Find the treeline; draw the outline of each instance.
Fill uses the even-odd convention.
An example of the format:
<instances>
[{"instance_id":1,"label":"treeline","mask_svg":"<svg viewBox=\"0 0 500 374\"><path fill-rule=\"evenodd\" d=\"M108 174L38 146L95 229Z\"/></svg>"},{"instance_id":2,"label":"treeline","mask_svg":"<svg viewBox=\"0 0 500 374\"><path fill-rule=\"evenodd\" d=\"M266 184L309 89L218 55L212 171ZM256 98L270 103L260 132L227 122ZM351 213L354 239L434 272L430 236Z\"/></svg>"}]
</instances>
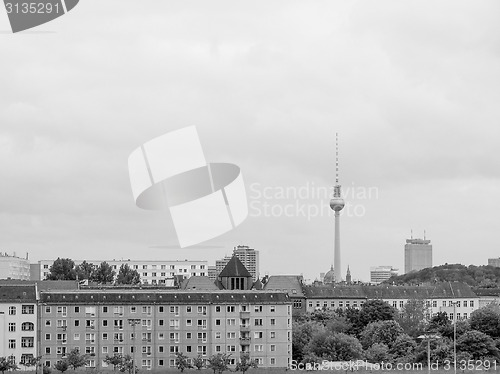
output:
<instances>
[{"instance_id":1,"label":"treeline","mask_svg":"<svg viewBox=\"0 0 500 374\"><path fill-rule=\"evenodd\" d=\"M324 360L333 361L366 360L372 363L427 363L427 343L426 336L431 336L431 361L443 364L447 360L454 363L453 346L454 328L446 313L438 312L429 322L425 318L427 308L423 300L410 300L400 312L381 300L372 300L367 302L359 309L319 310L297 319L293 326L293 359L298 363L320 363ZM498 360L500 344L500 310L497 305L473 311L469 320L456 321L456 334L457 362L472 360Z\"/></svg>"},{"instance_id":2,"label":"treeline","mask_svg":"<svg viewBox=\"0 0 500 374\"><path fill-rule=\"evenodd\" d=\"M407 284L418 284L431 282L454 281L460 281L466 283L472 287L491 288L500 287L500 268L486 265L482 266L471 265L467 266L459 264L444 264L444 265L427 268L419 271L392 277L383 283L400 285Z\"/></svg>"},{"instance_id":3,"label":"treeline","mask_svg":"<svg viewBox=\"0 0 500 374\"><path fill-rule=\"evenodd\" d=\"M84 261L80 264L75 266L74 261L68 258L58 258L49 269L49 273L45 279L48 280L88 280L100 284L127 284L134 285L141 284L140 275L135 269L131 269L127 264L122 264L119 269L117 274L111 265L105 262L98 265Z\"/></svg>"}]
</instances>

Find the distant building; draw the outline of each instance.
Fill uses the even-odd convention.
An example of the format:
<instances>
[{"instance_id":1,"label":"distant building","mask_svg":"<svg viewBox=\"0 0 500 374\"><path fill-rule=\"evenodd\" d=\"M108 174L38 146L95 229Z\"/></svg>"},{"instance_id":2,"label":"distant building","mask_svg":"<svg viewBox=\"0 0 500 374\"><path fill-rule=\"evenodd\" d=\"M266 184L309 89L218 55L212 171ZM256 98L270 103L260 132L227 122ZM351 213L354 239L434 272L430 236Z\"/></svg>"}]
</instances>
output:
<instances>
[{"instance_id":1,"label":"distant building","mask_svg":"<svg viewBox=\"0 0 500 374\"><path fill-rule=\"evenodd\" d=\"M217 278L218 273L217 270L216 266L212 265L209 265L208 268L208 277L213 281L215 281Z\"/></svg>"},{"instance_id":2,"label":"distant building","mask_svg":"<svg viewBox=\"0 0 500 374\"><path fill-rule=\"evenodd\" d=\"M230 290L249 290L253 287L252 275L246 268L235 254L221 272L218 277L218 281L219 285L221 285L223 289Z\"/></svg>"},{"instance_id":3,"label":"distant building","mask_svg":"<svg viewBox=\"0 0 500 374\"><path fill-rule=\"evenodd\" d=\"M178 260L171 261L167 260L116 260L85 260L87 263L98 265L104 261L114 268L113 269L117 274L121 265L126 264L132 269L137 271L140 275L142 284L153 285L163 285L167 284L175 277L188 278L192 276L208 276L208 270L207 261L200 261L186 260L182 261ZM40 260L36 268L40 270L37 275L37 279L31 280L44 280L50 272L50 268L55 260ZM81 264L84 260L73 260L75 264L75 266Z\"/></svg>"},{"instance_id":4,"label":"distant building","mask_svg":"<svg viewBox=\"0 0 500 374\"><path fill-rule=\"evenodd\" d=\"M488 260L488 264L489 266L500 267L500 258L489 258Z\"/></svg>"},{"instance_id":5,"label":"distant building","mask_svg":"<svg viewBox=\"0 0 500 374\"><path fill-rule=\"evenodd\" d=\"M379 266L377 267L371 267L370 270L370 282L376 284L378 284L388 279L393 276L397 276L398 274L398 269L394 268L391 266Z\"/></svg>"},{"instance_id":6,"label":"distant building","mask_svg":"<svg viewBox=\"0 0 500 374\"><path fill-rule=\"evenodd\" d=\"M6 253L0 253L0 279L7 279L30 280L30 265L28 257L28 254L26 254L26 258L17 257L14 252L13 256Z\"/></svg>"},{"instance_id":7,"label":"distant building","mask_svg":"<svg viewBox=\"0 0 500 374\"><path fill-rule=\"evenodd\" d=\"M234 256L235 254L252 276L253 281L256 281L259 277L259 251L244 245L239 245L234 247L233 254ZM222 271L226 266L230 260L231 260L232 256L226 256L225 258L216 261L216 271L217 277Z\"/></svg>"},{"instance_id":8,"label":"distant building","mask_svg":"<svg viewBox=\"0 0 500 374\"><path fill-rule=\"evenodd\" d=\"M406 239L405 252L405 274L409 273L413 271L418 271L427 268L432 267L432 245L430 244L431 240L421 239L413 239Z\"/></svg>"}]
</instances>

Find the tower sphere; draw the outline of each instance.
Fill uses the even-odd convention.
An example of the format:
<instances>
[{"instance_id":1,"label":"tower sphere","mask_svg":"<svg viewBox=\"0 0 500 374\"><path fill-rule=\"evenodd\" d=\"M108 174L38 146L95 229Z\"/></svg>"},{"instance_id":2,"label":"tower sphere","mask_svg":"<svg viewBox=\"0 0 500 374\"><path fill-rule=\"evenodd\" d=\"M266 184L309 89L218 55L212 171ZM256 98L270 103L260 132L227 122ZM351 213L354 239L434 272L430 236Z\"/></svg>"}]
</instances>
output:
<instances>
[{"instance_id":1,"label":"tower sphere","mask_svg":"<svg viewBox=\"0 0 500 374\"><path fill-rule=\"evenodd\" d=\"M339 197L335 197L330 200L330 205L331 209L337 212L337 211L341 211L344 208L345 204L344 199Z\"/></svg>"}]
</instances>

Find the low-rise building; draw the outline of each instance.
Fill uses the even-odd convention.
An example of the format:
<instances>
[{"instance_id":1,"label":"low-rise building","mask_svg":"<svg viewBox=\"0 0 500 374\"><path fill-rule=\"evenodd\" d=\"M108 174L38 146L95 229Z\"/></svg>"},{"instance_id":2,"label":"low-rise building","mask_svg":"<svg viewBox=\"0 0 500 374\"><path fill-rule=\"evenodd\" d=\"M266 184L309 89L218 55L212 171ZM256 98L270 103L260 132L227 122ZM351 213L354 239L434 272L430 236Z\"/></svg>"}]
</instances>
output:
<instances>
[{"instance_id":1,"label":"low-rise building","mask_svg":"<svg viewBox=\"0 0 500 374\"><path fill-rule=\"evenodd\" d=\"M6 357L11 361L18 365L29 364L37 355L37 343L36 336L37 332L36 325L37 327L36 289L35 285L0 285L0 357ZM29 370L30 366L22 368Z\"/></svg>"}]
</instances>

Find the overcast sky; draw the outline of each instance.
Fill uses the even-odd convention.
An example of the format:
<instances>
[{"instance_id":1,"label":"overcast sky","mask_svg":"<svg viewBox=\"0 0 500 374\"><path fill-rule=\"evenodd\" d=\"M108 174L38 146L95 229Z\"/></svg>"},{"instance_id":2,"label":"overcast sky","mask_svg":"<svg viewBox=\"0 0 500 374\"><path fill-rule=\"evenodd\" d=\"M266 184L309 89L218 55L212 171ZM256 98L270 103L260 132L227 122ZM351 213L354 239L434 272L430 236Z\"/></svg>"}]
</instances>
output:
<instances>
[{"instance_id":1,"label":"overcast sky","mask_svg":"<svg viewBox=\"0 0 500 374\"><path fill-rule=\"evenodd\" d=\"M6 12L0 11L0 250L38 260L61 257L103 259L205 259L212 263L242 243L261 251L261 274L303 274L309 280L328 270L333 262L333 218L328 209L328 197L314 195L335 184L335 132L340 136L340 180L348 204L341 217L342 274L349 264L354 279L369 280L369 266L391 265L404 271L404 243L413 228L414 237L422 237L424 228L433 245L434 263L486 264L489 257L500 257L498 234L500 223L500 3L496 1L238 1L82 0L69 14L26 33L11 34ZM194 248L176 249L177 241L168 212L143 211L135 206L129 183L127 158L134 149L154 137L190 125L196 125L208 162L231 162L241 167L250 204L250 217L233 231ZM264 202L273 210L266 214Z\"/></svg>"}]
</instances>

